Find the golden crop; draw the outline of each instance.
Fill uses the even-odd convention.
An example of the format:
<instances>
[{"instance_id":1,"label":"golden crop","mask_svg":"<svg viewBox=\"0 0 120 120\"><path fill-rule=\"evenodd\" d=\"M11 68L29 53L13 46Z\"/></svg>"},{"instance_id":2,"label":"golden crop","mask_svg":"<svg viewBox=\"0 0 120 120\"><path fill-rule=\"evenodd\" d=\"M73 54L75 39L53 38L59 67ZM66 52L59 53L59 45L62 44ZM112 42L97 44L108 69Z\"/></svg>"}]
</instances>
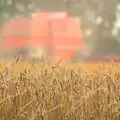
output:
<instances>
[{"instance_id":1,"label":"golden crop","mask_svg":"<svg viewBox=\"0 0 120 120\"><path fill-rule=\"evenodd\" d=\"M118 63L118 65L108 64L83 64L85 63L76 64L54 63L55 64L46 63L34 64L24 63L8 63L0 64L0 120L119 120L120 118L120 73L119 71L120 67Z\"/></svg>"}]
</instances>

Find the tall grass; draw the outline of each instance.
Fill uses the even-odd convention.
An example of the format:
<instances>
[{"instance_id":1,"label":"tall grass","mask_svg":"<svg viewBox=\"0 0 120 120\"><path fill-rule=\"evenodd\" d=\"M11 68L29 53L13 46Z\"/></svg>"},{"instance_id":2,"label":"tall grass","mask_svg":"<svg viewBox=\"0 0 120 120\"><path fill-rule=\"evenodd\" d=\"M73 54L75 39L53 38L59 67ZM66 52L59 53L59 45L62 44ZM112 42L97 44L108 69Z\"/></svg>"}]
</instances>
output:
<instances>
[{"instance_id":1,"label":"tall grass","mask_svg":"<svg viewBox=\"0 0 120 120\"><path fill-rule=\"evenodd\" d=\"M0 120L120 120L120 77L119 66L103 64L97 64L99 65L94 64L88 65L90 64L70 64L58 63L54 64L46 63L35 64L23 63L11 63L5 64L1 63L0 66Z\"/></svg>"}]
</instances>

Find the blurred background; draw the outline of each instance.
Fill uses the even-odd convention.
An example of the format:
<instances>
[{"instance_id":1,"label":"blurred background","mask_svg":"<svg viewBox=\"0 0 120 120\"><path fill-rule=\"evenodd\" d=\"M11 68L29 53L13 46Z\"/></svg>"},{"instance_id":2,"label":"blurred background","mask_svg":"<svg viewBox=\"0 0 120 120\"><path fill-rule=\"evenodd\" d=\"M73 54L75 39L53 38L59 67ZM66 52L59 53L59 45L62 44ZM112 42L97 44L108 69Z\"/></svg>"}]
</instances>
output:
<instances>
[{"instance_id":1,"label":"blurred background","mask_svg":"<svg viewBox=\"0 0 120 120\"><path fill-rule=\"evenodd\" d=\"M75 61L86 60L90 61L90 60L94 61L106 59L112 59L119 60L120 46L120 4L119 0L0 0L0 60L8 60L12 59L16 56L22 55L26 59L36 59L45 57L48 59L62 59L68 61ZM68 26L65 28L63 27Z\"/></svg>"}]
</instances>

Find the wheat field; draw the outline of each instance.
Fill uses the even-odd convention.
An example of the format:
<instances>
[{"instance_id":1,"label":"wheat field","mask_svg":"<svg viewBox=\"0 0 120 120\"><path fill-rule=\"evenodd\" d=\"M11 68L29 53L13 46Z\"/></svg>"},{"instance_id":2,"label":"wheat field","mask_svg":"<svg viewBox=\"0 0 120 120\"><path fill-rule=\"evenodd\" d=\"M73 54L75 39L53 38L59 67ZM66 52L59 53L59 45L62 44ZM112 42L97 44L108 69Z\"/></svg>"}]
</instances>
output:
<instances>
[{"instance_id":1,"label":"wheat field","mask_svg":"<svg viewBox=\"0 0 120 120\"><path fill-rule=\"evenodd\" d=\"M102 64L93 64L77 63L75 64L59 62L54 63L36 63L32 64L23 62L12 62L10 63L1 63L0 66L0 120L120 120L120 65L106 64L100 63Z\"/></svg>"}]
</instances>

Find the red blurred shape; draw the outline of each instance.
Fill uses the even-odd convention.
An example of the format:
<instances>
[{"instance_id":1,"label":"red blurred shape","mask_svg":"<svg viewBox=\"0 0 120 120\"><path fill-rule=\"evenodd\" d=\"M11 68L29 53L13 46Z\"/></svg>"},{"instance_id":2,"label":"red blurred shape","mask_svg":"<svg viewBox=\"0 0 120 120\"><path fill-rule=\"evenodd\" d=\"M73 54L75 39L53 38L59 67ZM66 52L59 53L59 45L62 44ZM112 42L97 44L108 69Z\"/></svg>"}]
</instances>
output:
<instances>
[{"instance_id":1,"label":"red blurred shape","mask_svg":"<svg viewBox=\"0 0 120 120\"><path fill-rule=\"evenodd\" d=\"M18 16L13 19L11 19L5 23L2 29L2 35L6 46L10 48L18 48L25 47L27 45L30 35L30 23L29 19L27 19L21 16Z\"/></svg>"},{"instance_id":2,"label":"red blurred shape","mask_svg":"<svg viewBox=\"0 0 120 120\"><path fill-rule=\"evenodd\" d=\"M5 42L5 45L9 48L13 48L32 47L40 47L47 48L47 49L54 57L58 57L60 59L65 60L67 61L72 59L72 57L75 53L75 52L84 47L84 44L82 38L82 33L80 27L80 22L78 18L69 16L64 12L42 12L38 13L34 13L31 20L23 17L21 16L16 17L15 19L11 19L7 22L4 25L2 31L3 38Z\"/></svg>"}]
</instances>

